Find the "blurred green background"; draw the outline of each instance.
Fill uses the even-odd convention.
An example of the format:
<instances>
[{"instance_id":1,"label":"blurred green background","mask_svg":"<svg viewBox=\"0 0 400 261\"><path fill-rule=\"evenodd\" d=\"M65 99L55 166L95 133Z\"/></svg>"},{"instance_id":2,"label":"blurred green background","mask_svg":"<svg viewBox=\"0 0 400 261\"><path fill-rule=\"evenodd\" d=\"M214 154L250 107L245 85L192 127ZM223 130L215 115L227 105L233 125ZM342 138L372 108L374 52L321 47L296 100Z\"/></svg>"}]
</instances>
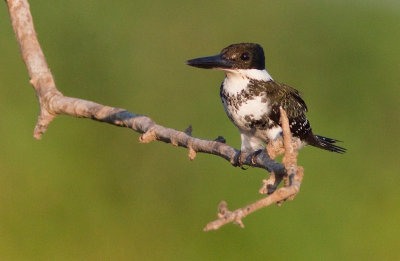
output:
<instances>
[{"instance_id":1,"label":"blurred green background","mask_svg":"<svg viewBox=\"0 0 400 261\"><path fill-rule=\"evenodd\" d=\"M221 72L190 68L183 63L186 59L215 54L233 42L258 42L265 48L267 69L274 78L300 90L310 109L308 116L316 133L343 140L348 153L339 155L308 147L301 151L299 162L306 170L301 192L294 201L261 210L244 219L245 229L229 224L218 231L202 232L204 225L215 218L218 203L224 198L232 210L260 198L257 192L267 172L257 169L242 170L215 156L201 154L192 162L187 159L187 150L159 142L140 144L136 132L93 121L63 116L57 118L40 141L34 140L32 135L38 112L38 104L19 53L5 3L0 8L0 107L2 119L0 129L0 260L400 260L399 246L400 194L399 134L400 128L400 1L236 1L136 1L72 0L66 1L31 1L31 7L38 36L58 87L66 95L82 98L148 115L159 124L182 130L192 123L194 136L212 139L222 134L232 146L240 147L239 133L224 114L219 95L219 86L224 76Z\"/></svg>"}]
</instances>

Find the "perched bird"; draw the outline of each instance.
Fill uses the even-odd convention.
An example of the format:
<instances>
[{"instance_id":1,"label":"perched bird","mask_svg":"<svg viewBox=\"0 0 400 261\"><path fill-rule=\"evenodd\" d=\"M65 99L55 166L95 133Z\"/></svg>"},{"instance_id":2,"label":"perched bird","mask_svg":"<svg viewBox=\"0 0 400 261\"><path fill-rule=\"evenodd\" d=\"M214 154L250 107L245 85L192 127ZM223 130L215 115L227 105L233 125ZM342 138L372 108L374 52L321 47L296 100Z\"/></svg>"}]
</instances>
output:
<instances>
[{"instance_id":1,"label":"perched bird","mask_svg":"<svg viewBox=\"0 0 400 261\"><path fill-rule=\"evenodd\" d=\"M241 134L241 151L254 152L264 148L265 144L282 137L282 130L280 122L280 106L286 111L289 120L290 130L294 139L298 144L298 149L304 146L309 145L333 152L344 153L346 149L335 145L337 140L313 134L310 124L305 115L307 111L307 106L297 90L287 85L274 81L265 68L265 60L263 48L259 45L254 43L241 43L230 45L222 50L220 54L186 61L186 65L208 69L216 69L224 71L226 76L220 87L220 95L226 114L239 130Z\"/></svg>"}]
</instances>

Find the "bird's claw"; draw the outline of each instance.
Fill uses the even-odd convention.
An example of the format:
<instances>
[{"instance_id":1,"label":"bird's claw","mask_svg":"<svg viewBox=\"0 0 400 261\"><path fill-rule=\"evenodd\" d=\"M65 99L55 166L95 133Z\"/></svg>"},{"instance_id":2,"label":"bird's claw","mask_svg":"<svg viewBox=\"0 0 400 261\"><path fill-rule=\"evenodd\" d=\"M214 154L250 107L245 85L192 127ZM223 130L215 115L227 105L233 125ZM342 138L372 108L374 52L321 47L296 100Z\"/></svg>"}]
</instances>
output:
<instances>
[{"instance_id":1,"label":"bird's claw","mask_svg":"<svg viewBox=\"0 0 400 261\"><path fill-rule=\"evenodd\" d=\"M251 164L254 165L256 164L256 157L264 150L260 149L256 151L251 154Z\"/></svg>"},{"instance_id":2,"label":"bird's claw","mask_svg":"<svg viewBox=\"0 0 400 261\"><path fill-rule=\"evenodd\" d=\"M232 165L236 167L239 167L244 170L246 170L248 169L243 166L245 162L245 157L244 159L242 151L240 151L235 155Z\"/></svg>"},{"instance_id":3,"label":"bird's claw","mask_svg":"<svg viewBox=\"0 0 400 261\"><path fill-rule=\"evenodd\" d=\"M250 163L251 165L255 165L256 163L256 157L263 151L260 149L250 154L246 153L244 153L241 151L240 151L236 154L234 159L232 165L236 167L239 167L244 170L246 170L249 168L245 168L244 165L248 156L250 156Z\"/></svg>"}]
</instances>

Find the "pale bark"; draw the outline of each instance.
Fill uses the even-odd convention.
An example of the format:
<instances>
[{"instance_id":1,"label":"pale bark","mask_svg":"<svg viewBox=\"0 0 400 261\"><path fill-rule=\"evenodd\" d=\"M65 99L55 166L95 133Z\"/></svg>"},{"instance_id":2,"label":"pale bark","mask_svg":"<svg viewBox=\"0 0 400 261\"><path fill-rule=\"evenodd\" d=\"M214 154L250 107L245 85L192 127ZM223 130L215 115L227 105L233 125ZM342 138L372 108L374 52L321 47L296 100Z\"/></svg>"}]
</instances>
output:
<instances>
[{"instance_id":1,"label":"pale bark","mask_svg":"<svg viewBox=\"0 0 400 261\"><path fill-rule=\"evenodd\" d=\"M290 144L291 137L287 127L285 133L285 143L286 154L283 161L283 165L271 159L266 150L255 155L247 154L240 154L237 149L225 144L224 140L220 137L215 140L202 139L191 136L191 126L185 131L180 131L158 125L150 117L135 114L124 109L106 106L91 101L65 96L56 88L55 82L37 38L30 10L28 0L6 0L13 28L30 78L30 82L33 86L40 105L40 110L37 123L34 129L34 137L39 140L48 126L57 115L66 115L95 120L122 127L126 127L142 134L138 141L145 143L157 140L189 149L188 157L193 160L198 152L217 155L227 160L235 166L240 160L241 164L265 169L271 173L270 178L265 181L260 193L272 194L267 197L234 212L227 211L225 203L220 206L219 219L208 224L205 230L216 229L225 224L232 221L242 225L241 219L252 212L275 202L279 203L294 196L299 190L303 172L302 168L296 166L296 154ZM285 182L285 187L275 190L283 178ZM282 122L288 121L283 110Z\"/></svg>"}]
</instances>

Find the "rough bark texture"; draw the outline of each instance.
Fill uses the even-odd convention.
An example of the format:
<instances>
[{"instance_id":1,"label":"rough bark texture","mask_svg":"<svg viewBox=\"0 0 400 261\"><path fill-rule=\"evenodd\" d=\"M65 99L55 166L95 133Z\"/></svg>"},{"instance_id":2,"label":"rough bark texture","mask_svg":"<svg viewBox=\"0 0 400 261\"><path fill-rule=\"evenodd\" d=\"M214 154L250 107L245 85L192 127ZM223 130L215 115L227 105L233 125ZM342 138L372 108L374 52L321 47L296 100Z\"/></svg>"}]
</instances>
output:
<instances>
[{"instance_id":1,"label":"rough bark texture","mask_svg":"<svg viewBox=\"0 0 400 261\"><path fill-rule=\"evenodd\" d=\"M143 143L158 140L178 146L188 148L189 152L188 157L193 160L198 152L213 154L228 160L233 165L237 165L239 157L242 164L265 169L271 173L270 179L266 180L259 193L269 193L271 195L235 212L229 212L226 207L226 203L220 205L219 219L207 225L205 230L216 229L225 224L232 221L242 225L241 218L258 209L276 202L282 202L286 199L295 195L299 189L303 173L301 168L296 165L296 154L290 146L290 131L285 131L285 146L286 154L283 161L284 165L278 163L271 159L266 150L255 155L245 154L240 154L238 150L225 144L224 138L219 137L215 140L209 140L191 137L191 127L184 131L179 131L158 125L150 117L135 114L124 109L106 106L94 102L76 98L64 96L56 87L54 79L48 66L36 35L28 1L24 0L6 0L13 28L25 63L30 77L30 82L33 86L40 105L40 110L37 123L34 129L34 137L39 140L48 126L57 115L67 115L91 119L122 127L126 127L142 134L139 139ZM283 178L286 187L276 190ZM288 118L282 109L282 124ZM278 147L275 151L282 153L283 149Z\"/></svg>"}]
</instances>

